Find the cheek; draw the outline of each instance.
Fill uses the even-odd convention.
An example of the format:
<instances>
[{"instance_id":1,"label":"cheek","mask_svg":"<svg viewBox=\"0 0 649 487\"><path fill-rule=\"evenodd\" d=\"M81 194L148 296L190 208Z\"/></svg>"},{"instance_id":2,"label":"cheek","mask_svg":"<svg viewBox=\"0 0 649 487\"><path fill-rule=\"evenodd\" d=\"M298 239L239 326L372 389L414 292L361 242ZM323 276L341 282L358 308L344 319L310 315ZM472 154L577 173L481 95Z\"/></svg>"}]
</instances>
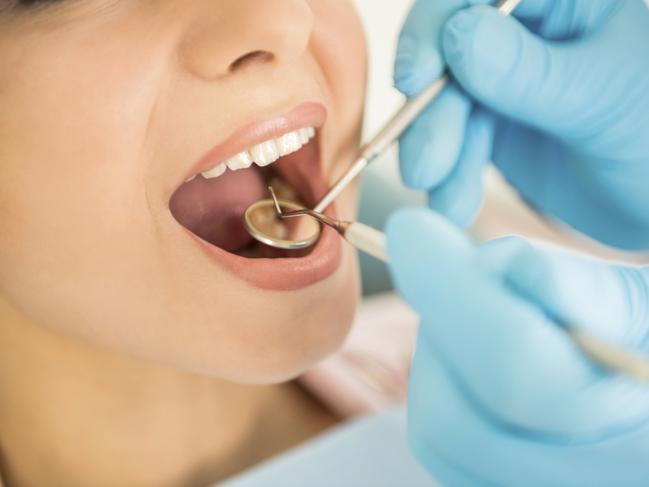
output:
<instances>
[{"instance_id":1,"label":"cheek","mask_svg":"<svg viewBox=\"0 0 649 487\"><path fill-rule=\"evenodd\" d=\"M236 382L255 383L274 383L292 379L340 348L350 330L358 301L359 292L355 254L346 251L345 261L334 281L299 293L299 300L296 295L289 297L283 305L281 297L273 297L274 305L269 305L253 317L248 315L247 319L236 318L230 321L239 328L232 331L228 338L229 346L219 350L222 362L228 366L220 368L221 375ZM214 363L214 359L206 357L202 364ZM229 350L236 350L236 355L226 356ZM241 333L251 325L247 333ZM212 357L215 352L214 346L211 351Z\"/></svg>"},{"instance_id":2,"label":"cheek","mask_svg":"<svg viewBox=\"0 0 649 487\"><path fill-rule=\"evenodd\" d=\"M1 102L5 113L12 114L1 121L0 174L4 205L22 213L12 222L50 236L51 241L85 238L95 235L116 230L110 226L120 220L141 194L142 172L141 155L138 151L141 146L152 99L152 88L156 75L154 67L138 59L152 59L118 44L79 47L90 42L81 35L50 34L36 44L27 39L30 63L20 62L22 54L18 49L0 51L3 60L20 68L2 79ZM98 225L97 215L102 215L102 224Z\"/></svg>"},{"instance_id":3,"label":"cheek","mask_svg":"<svg viewBox=\"0 0 649 487\"><path fill-rule=\"evenodd\" d=\"M315 13L316 21L312 38L311 49L314 55L323 69L325 78L338 106L338 111L345 115L339 122L349 129L359 125L362 119L365 96L367 68L367 57L366 44L363 28L359 18L350 1L346 0L313 0L311 3Z\"/></svg>"},{"instance_id":4,"label":"cheek","mask_svg":"<svg viewBox=\"0 0 649 487\"><path fill-rule=\"evenodd\" d=\"M162 64L155 45L134 38L125 22L123 36L102 44L102 26L93 24L64 31L38 32L38 40L25 34L14 42L0 42L0 58L14 68L0 75L0 105L6 115L0 119L0 217L4 227L0 235L0 291L37 321L80 331L82 323L92 322L112 306L128 306L129 287L145 287L141 275L150 275L154 258L151 254L153 239L144 188L143 142ZM114 299L127 296L126 303Z\"/></svg>"}]
</instances>

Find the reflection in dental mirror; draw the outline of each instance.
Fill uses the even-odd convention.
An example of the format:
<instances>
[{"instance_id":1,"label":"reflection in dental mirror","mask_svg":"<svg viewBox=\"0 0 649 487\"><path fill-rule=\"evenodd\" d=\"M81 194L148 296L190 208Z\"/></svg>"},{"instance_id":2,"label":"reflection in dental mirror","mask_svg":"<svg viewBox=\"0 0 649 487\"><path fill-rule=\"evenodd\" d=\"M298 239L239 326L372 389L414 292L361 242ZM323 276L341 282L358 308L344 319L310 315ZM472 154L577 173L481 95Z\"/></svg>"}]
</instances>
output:
<instances>
[{"instance_id":1,"label":"reflection in dental mirror","mask_svg":"<svg viewBox=\"0 0 649 487\"><path fill-rule=\"evenodd\" d=\"M321 233L321 224L313 218L293 218L281 219L272 199L264 199L257 202L248 207L244 215L244 224L248 232L258 241L269 246L289 250L305 249L316 243ZM301 205L285 200L277 200L283 213L304 209Z\"/></svg>"}]
</instances>

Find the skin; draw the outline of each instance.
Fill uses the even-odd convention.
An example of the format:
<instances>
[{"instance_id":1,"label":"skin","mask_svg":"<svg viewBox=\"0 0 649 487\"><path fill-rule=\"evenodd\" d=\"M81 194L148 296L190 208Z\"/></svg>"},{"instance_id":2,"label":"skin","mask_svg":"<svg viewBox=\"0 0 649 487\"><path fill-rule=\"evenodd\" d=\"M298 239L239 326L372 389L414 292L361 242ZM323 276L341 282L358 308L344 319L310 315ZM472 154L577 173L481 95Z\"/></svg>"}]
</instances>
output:
<instances>
[{"instance_id":1,"label":"skin","mask_svg":"<svg viewBox=\"0 0 649 487\"><path fill-rule=\"evenodd\" d=\"M322 132L323 170L330 181L352 162L358 148L364 96L366 52L360 24L348 0L120 0L71 0L33 11L0 11L0 108L0 399L0 468L13 485L201 485L221 477L241 463L260 417L268 418L269 384L290 379L336 349L346 336L357 303L358 281L355 254L346 246L341 266L332 276L308 288L287 292L258 290L210 262L171 215L167 202L187 171L202 154L243 125L284 113L303 101L320 101L328 108L328 120ZM336 202L340 217L355 217L356 187ZM267 54L233 65L237 59L260 49Z\"/></svg>"}]
</instances>

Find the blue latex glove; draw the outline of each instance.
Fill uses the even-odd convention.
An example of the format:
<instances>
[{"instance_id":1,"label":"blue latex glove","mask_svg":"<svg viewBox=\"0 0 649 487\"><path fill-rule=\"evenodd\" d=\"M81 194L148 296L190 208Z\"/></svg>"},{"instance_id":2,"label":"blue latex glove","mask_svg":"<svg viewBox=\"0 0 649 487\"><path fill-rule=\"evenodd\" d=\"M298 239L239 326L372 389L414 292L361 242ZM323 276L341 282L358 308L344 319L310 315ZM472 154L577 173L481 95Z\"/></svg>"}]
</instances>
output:
<instances>
[{"instance_id":1,"label":"blue latex glove","mask_svg":"<svg viewBox=\"0 0 649 487\"><path fill-rule=\"evenodd\" d=\"M464 226L472 220L482 200L482 178L485 162L491 159L502 173L533 206L606 243L629 249L649 248L649 10L642 0L524 0L512 17L504 17L492 7L479 0L417 0L402 31L395 68L396 87L409 96L417 94L441 73L444 58L458 82L433 103L401 139L400 153L403 179L409 186L429 191L431 207Z\"/></svg>"},{"instance_id":2,"label":"blue latex glove","mask_svg":"<svg viewBox=\"0 0 649 487\"><path fill-rule=\"evenodd\" d=\"M649 385L601 370L582 354L558 323L572 323L599 337L645 352L649 351L649 269L614 266L569 254L537 250L520 238L504 238L476 247L446 219L426 209L400 210L387 223L387 237L390 265L397 287L422 318L411 376L409 402L409 437L417 458L445 486L649 486Z\"/></svg>"}]
</instances>

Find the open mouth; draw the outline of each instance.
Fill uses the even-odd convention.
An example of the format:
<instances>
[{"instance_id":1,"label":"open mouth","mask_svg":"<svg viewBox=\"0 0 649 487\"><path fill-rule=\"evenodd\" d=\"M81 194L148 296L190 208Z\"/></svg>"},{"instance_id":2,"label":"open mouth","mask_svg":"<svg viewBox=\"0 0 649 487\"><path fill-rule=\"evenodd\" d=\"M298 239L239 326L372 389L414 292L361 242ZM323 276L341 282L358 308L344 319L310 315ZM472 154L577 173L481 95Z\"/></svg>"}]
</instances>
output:
<instances>
[{"instance_id":1,"label":"open mouth","mask_svg":"<svg viewBox=\"0 0 649 487\"><path fill-rule=\"evenodd\" d=\"M244 227L243 216L246 208L256 201L268 198L268 185L272 186L279 197L311 208L326 191L327 185L322 173L320 129L324 123L325 113L321 105L309 103L301 105L288 114L273 120L246 127L212 150L201 160L171 197L169 204L172 215L187 230L201 241L213 257L245 279L265 288L293 289L319 280L334 272L340 260L340 244L336 236L324 231L319 242L312 248L299 251L286 251L265 246L252 238ZM264 275L267 270L276 277L283 275L286 279L282 285ZM278 219L274 224L283 225Z\"/></svg>"},{"instance_id":2,"label":"open mouth","mask_svg":"<svg viewBox=\"0 0 649 487\"><path fill-rule=\"evenodd\" d=\"M318 162L318 144L315 127L305 127L282 135L274 139L267 140L247 149L203 172L193 176L174 193L170 202L171 213L183 226L204 240L226 251L251 258L299 257L305 254L279 250L258 243L248 234L243 224L243 215L247 207L257 201L268 197L268 186L272 186L279 197L305 206L314 205L315 197L311 182L320 176L313 166ZM274 224L283 225L278 219Z\"/></svg>"}]
</instances>

